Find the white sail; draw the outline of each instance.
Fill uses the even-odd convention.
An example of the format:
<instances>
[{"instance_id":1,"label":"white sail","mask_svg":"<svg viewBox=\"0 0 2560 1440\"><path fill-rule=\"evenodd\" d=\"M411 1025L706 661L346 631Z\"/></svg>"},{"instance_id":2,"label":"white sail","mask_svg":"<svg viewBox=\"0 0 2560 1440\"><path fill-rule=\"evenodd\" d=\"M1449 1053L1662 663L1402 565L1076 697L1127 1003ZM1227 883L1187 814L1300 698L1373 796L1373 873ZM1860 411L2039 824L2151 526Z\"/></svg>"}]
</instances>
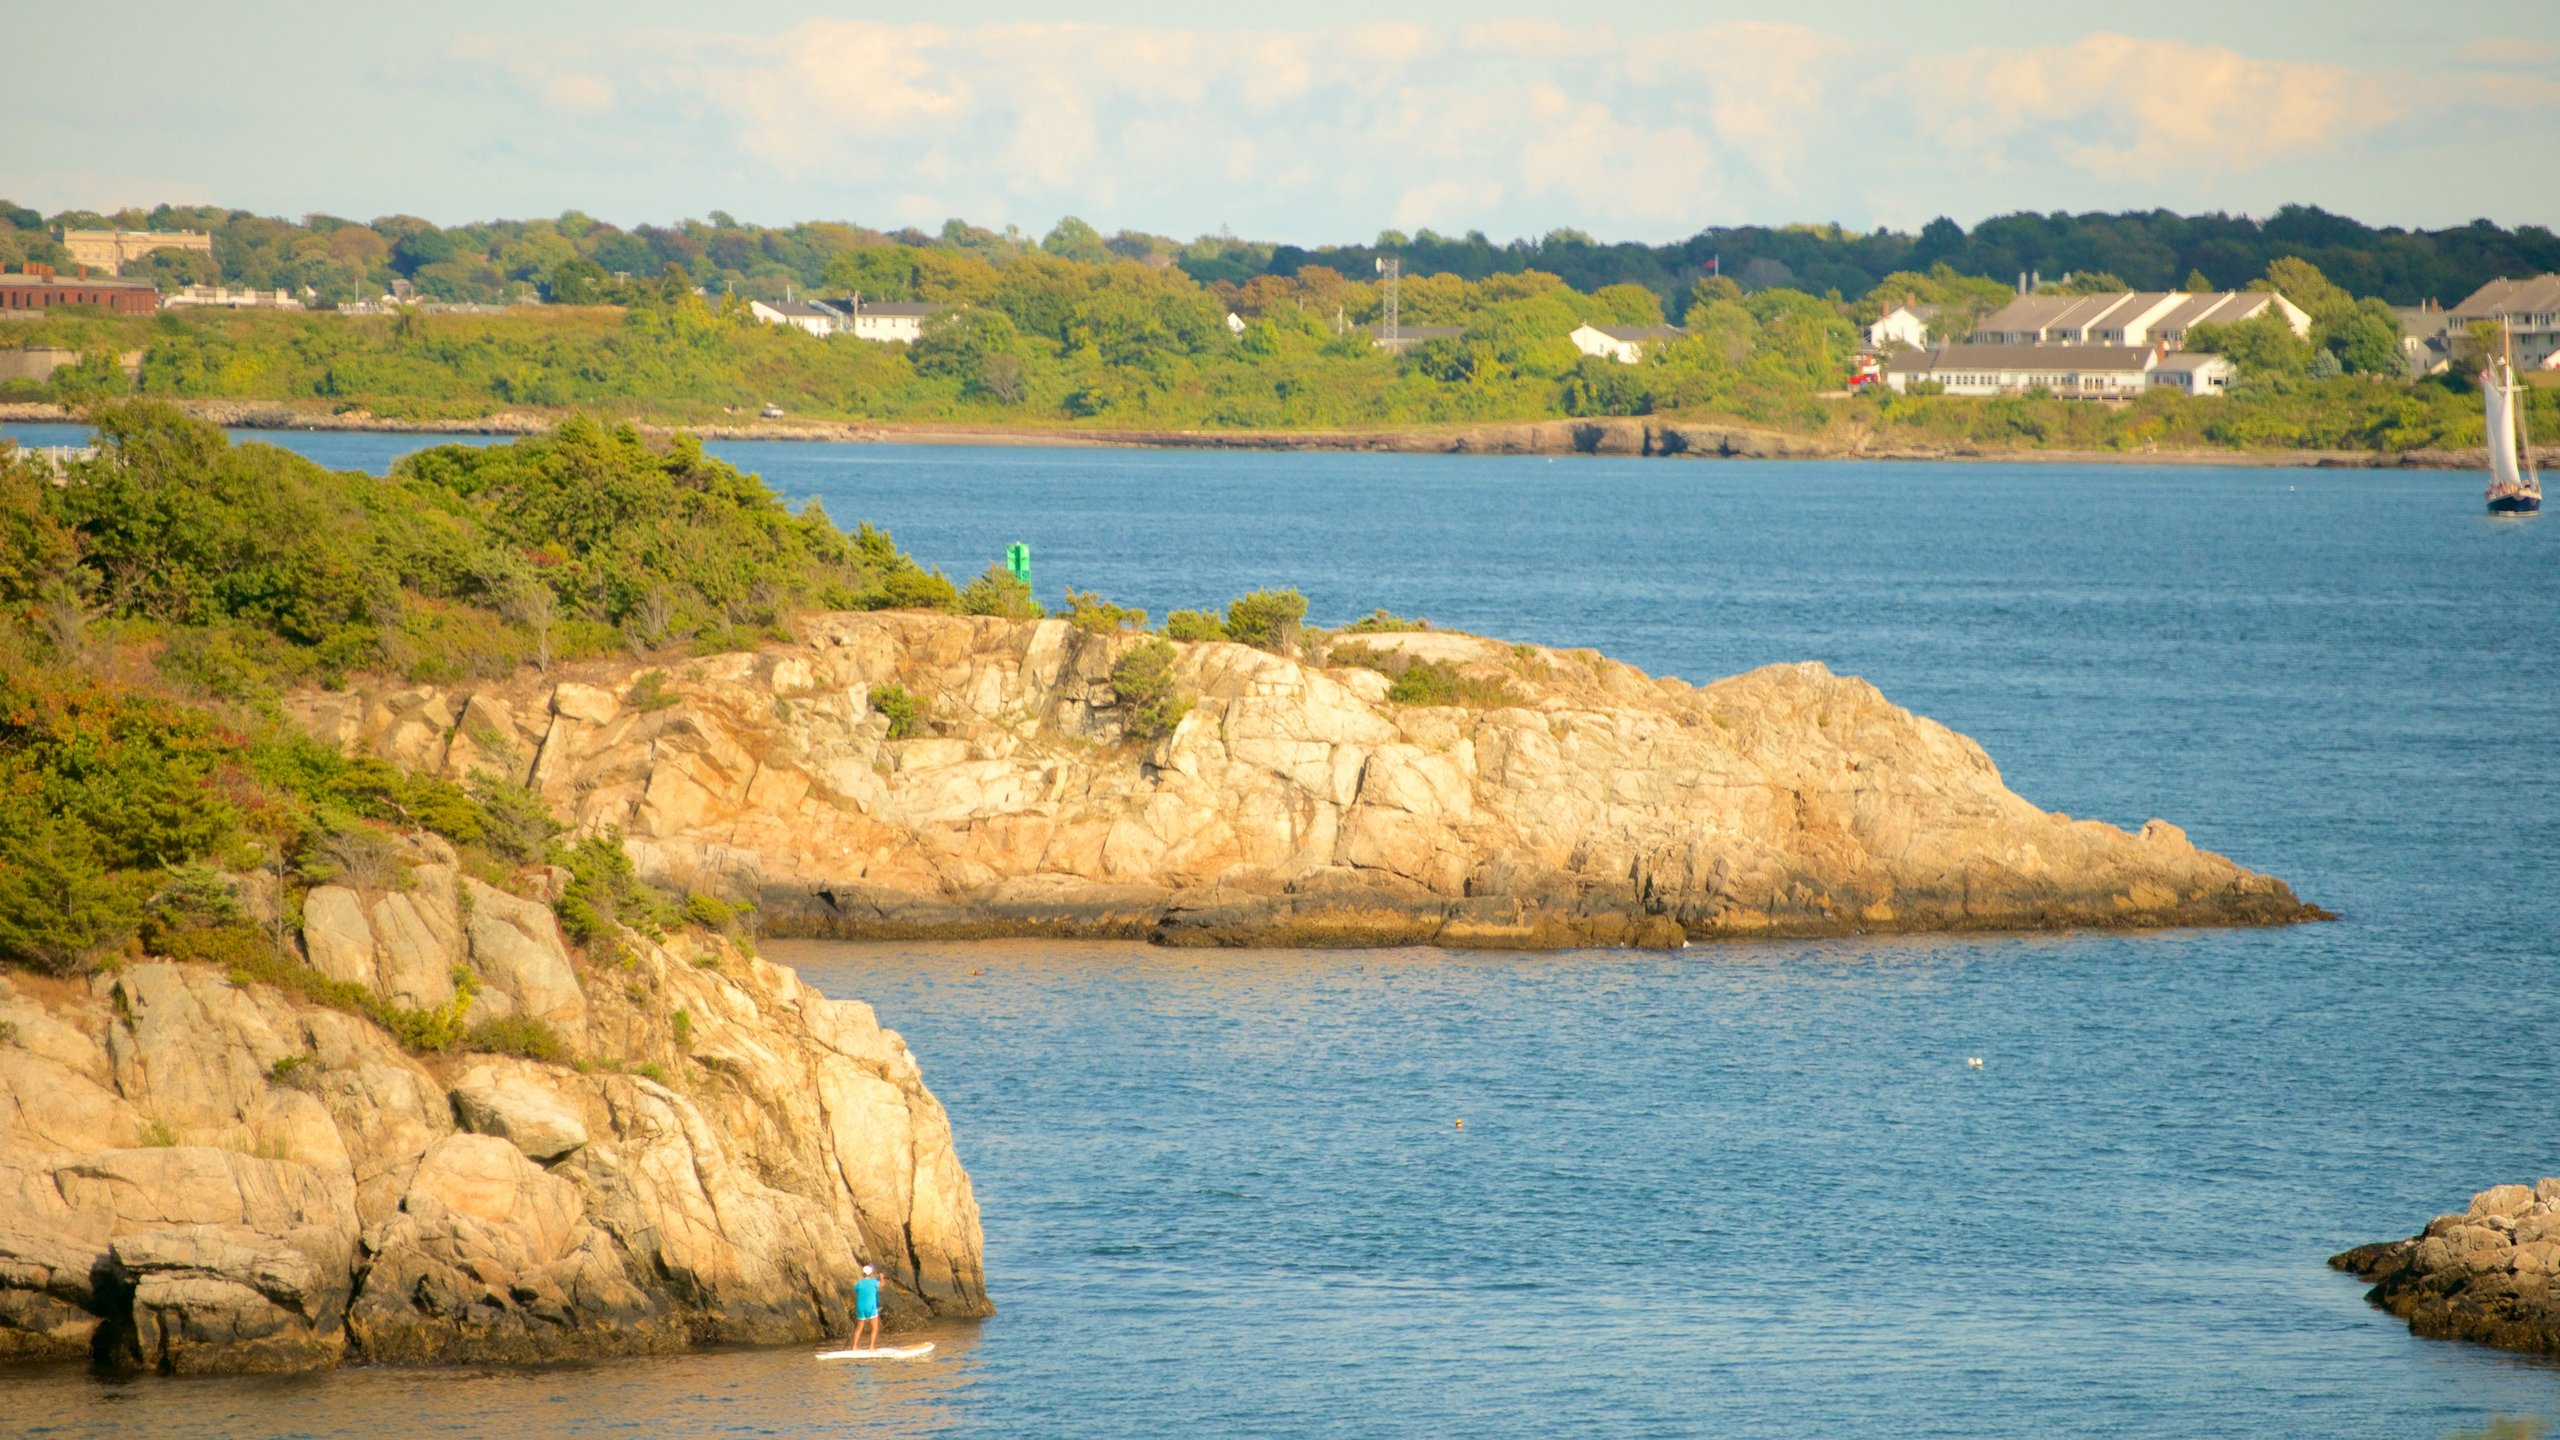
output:
<instances>
[{"instance_id":1,"label":"white sail","mask_svg":"<svg viewBox=\"0 0 2560 1440\"><path fill-rule=\"evenodd\" d=\"M2525 488L2519 471L2516 438L2516 385L2501 366L2494 363L2482 372L2481 380L2486 406L2487 449L2492 478L2489 493L2493 496L2518 493Z\"/></svg>"}]
</instances>

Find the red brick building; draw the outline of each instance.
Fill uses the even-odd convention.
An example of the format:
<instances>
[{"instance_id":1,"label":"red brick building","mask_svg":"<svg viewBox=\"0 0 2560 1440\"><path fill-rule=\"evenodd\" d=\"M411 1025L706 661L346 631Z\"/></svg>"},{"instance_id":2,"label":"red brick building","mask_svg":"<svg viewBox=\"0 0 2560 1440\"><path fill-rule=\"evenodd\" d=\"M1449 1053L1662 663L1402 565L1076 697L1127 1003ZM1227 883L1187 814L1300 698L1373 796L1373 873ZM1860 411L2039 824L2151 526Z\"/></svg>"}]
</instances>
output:
<instances>
[{"instance_id":1,"label":"red brick building","mask_svg":"<svg viewBox=\"0 0 2560 1440\"><path fill-rule=\"evenodd\" d=\"M48 273L0 274L0 312L21 312L67 305L96 305L120 314L151 315L158 309L158 291L154 282L103 277L62 278Z\"/></svg>"}]
</instances>

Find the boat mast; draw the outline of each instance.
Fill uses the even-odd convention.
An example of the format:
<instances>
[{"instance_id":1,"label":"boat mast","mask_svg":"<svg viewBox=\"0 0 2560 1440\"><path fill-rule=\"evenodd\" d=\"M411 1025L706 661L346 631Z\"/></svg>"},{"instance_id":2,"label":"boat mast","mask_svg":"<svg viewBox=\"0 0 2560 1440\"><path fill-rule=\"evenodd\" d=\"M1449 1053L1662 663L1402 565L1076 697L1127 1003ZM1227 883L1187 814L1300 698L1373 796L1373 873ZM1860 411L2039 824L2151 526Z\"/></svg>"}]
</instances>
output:
<instances>
[{"instance_id":1,"label":"boat mast","mask_svg":"<svg viewBox=\"0 0 2560 1440\"><path fill-rule=\"evenodd\" d=\"M2501 322L2506 351L2506 379L2511 389L2510 394L2518 445L2518 467L2527 490L2538 497L2541 490L2529 428L2530 392L2519 383L2513 361L2512 329L2510 324L2503 316Z\"/></svg>"}]
</instances>

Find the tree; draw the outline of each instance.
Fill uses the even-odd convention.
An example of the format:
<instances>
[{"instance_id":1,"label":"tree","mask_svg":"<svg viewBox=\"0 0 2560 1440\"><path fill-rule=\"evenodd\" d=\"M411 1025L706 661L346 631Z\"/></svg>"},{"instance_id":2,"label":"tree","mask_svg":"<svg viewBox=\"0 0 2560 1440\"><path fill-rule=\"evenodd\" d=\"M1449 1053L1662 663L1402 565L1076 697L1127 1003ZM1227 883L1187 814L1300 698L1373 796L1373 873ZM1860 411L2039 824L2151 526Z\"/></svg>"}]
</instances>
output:
<instances>
[{"instance_id":1,"label":"tree","mask_svg":"<svg viewBox=\"0 0 2560 1440\"><path fill-rule=\"evenodd\" d=\"M553 267L545 280L544 297L550 303L568 305L598 304L610 279L603 268L591 260L573 259L564 261Z\"/></svg>"},{"instance_id":2,"label":"tree","mask_svg":"<svg viewBox=\"0 0 2560 1440\"><path fill-rule=\"evenodd\" d=\"M2354 298L2327 278L2318 267L2296 256L2285 256L2270 262L2262 280L2253 285L2252 289L2281 295L2308 313L2316 322L2352 309L2355 303Z\"/></svg>"},{"instance_id":3,"label":"tree","mask_svg":"<svg viewBox=\"0 0 2560 1440\"><path fill-rule=\"evenodd\" d=\"M2405 369L2402 345L2404 332L2395 313L2382 300L2367 298L2315 327L2314 339L2339 360L2346 372L2371 375L2400 375Z\"/></svg>"},{"instance_id":4,"label":"tree","mask_svg":"<svg viewBox=\"0 0 2560 1440\"><path fill-rule=\"evenodd\" d=\"M2231 325L2199 324L2189 332L2187 345L2190 350L2224 355L2232 361L2244 378L2253 381L2276 377L2299 377L2307 373L2314 347L2296 335L2282 313L2271 309L2251 319Z\"/></svg>"},{"instance_id":5,"label":"tree","mask_svg":"<svg viewBox=\"0 0 2560 1440\"><path fill-rule=\"evenodd\" d=\"M2191 269L2183 288L2188 293L2195 294L2214 292L2215 287L2210 279L2199 269Z\"/></svg>"},{"instance_id":6,"label":"tree","mask_svg":"<svg viewBox=\"0 0 2560 1440\"><path fill-rule=\"evenodd\" d=\"M1062 218L1041 242L1041 249L1052 255L1089 264L1107 263L1114 258L1097 230L1084 220L1071 215Z\"/></svg>"}]
</instances>

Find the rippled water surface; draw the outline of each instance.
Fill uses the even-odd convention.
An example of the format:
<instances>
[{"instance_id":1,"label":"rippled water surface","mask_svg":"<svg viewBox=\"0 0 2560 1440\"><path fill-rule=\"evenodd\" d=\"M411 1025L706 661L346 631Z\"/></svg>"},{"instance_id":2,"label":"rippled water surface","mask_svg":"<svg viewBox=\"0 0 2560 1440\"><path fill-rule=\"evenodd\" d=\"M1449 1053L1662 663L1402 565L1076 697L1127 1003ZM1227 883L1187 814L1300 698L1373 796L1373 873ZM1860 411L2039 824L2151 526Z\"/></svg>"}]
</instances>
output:
<instances>
[{"instance_id":1,"label":"rippled water surface","mask_svg":"<svg viewBox=\"0 0 2560 1440\"><path fill-rule=\"evenodd\" d=\"M45 1434L368 1434L2438 1436L2498 1413L2560 1415L2560 1366L2412 1338L2321 1262L2344 1245L2403 1233L2487 1183L2560 1172L2560 941L2547 886L2560 846L2550 748L2560 741L2560 558L2551 521L2489 521L2474 476L2223 469L1758 464L731 444L713 448L845 521L869 517L957 576L1028 540L1045 597L1070 584L1162 611L1294 583L1327 621L1378 606L1509 637L1578 645L1697 680L1777 660L1819 658L1982 740L2015 788L2046 806L2131 824L2156 813L2342 913L2339 924L2267 932L1729 945L1670 954L1176 953L1125 945L775 946L829 993L865 998L907 1036L951 1113L984 1210L997 1320L942 1331L935 1361L849 1372L789 1351L728 1352L533 1374L353 1372L288 1380L105 1383L63 1371L0 1380L0 1419ZM377 469L414 440L289 436L324 462Z\"/></svg>"}]
</instances>

